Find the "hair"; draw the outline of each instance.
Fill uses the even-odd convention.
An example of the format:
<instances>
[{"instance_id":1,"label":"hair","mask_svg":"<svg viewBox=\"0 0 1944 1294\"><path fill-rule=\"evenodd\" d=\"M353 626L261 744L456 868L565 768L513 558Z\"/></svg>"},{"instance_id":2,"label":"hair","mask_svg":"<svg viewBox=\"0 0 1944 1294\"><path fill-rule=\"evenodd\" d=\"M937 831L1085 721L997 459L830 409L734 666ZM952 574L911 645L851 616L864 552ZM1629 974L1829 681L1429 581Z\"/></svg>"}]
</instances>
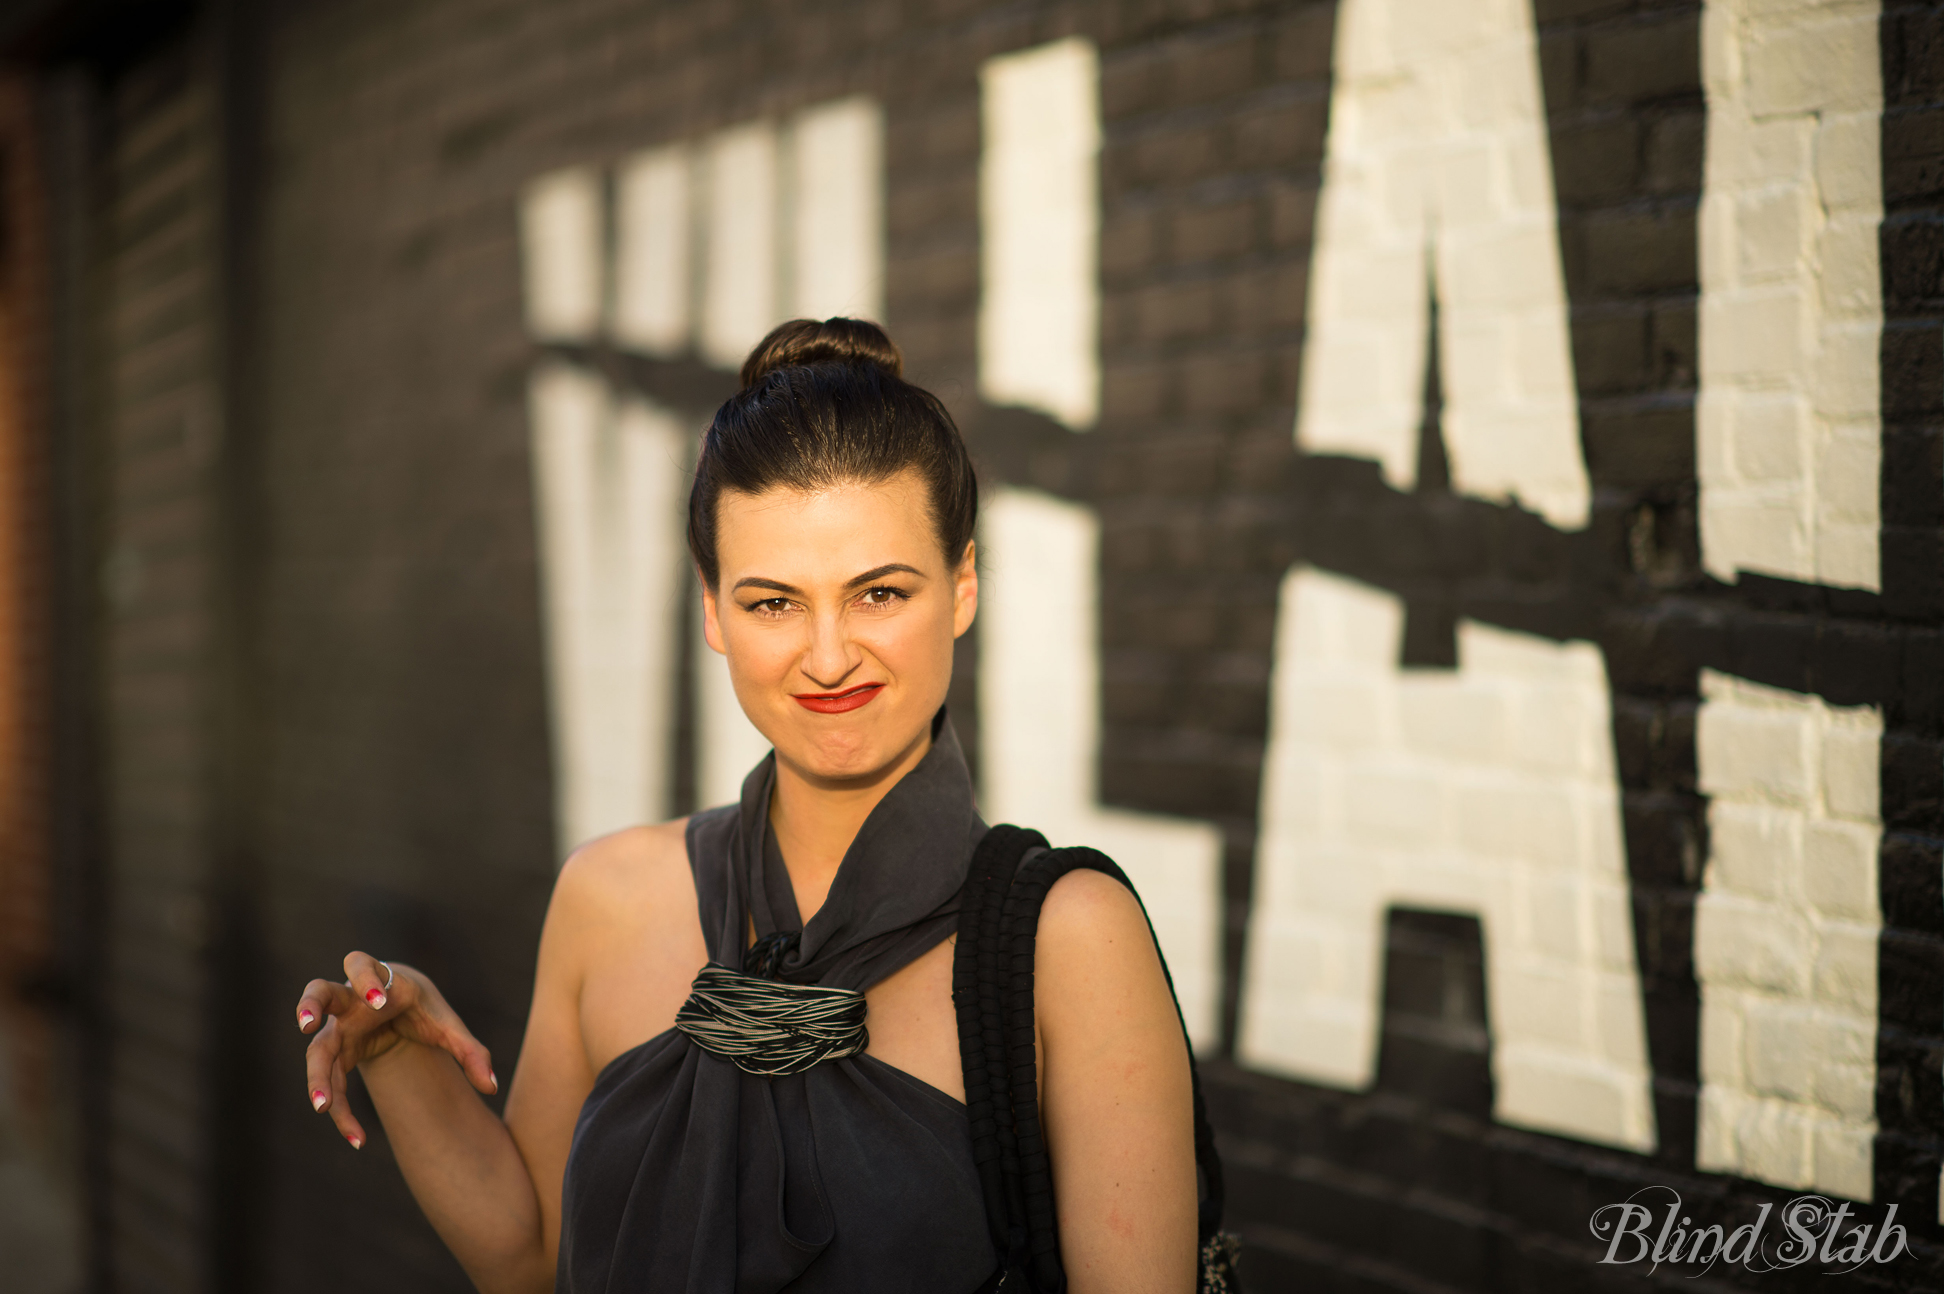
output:
<instances>
[{"instance_id":1,"label":"hair","mask_svg":"<svg viewBox=\"0 0 1944 1294\"><path fill-rule=\"evenodd\" d=\"M978 506L977 482L969 454L949 413L933 394L902 379L902 355L882 328L868 321L834 318L822 322L798 318L777 326L752 351L741 368L742 389L719 408L703 438L689 501L688 548L699 572L710 589L718 584L717 506L725 489L755 495L776 488L813 492L847 484L875 484L913 470L926 486L929 516L948 569L957 567L972 539Z\"/></svg>"}]
</instances>

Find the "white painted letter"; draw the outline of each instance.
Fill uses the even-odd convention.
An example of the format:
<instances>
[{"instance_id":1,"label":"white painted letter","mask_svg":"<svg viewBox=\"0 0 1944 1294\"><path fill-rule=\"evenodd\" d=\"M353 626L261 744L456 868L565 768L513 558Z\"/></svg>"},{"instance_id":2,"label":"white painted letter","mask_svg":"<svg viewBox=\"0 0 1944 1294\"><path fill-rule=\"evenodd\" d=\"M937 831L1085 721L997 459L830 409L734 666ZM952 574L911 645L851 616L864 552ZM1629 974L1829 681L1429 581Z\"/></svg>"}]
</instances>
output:
<instances>
[{"instance_id":1,"label":"white painted letter","mask_svg":"<svg viewBox=\"0 0 1944 1294\"><path fill-rule=\"evenodd\" d=\"M1395 596L1301 566L1285 578L1278 619L1272 708L1239 1046L1245 1064L1352 1089L1369 1085L1376 1069L1385 909L1393 904L1478 915L1483 929L1496 1115L1502 1121L1641 1151L1654 1147L1655 1131L1611 738L1609 687L1600 651L1590 643L1557 643L1461 620L1457 671L1398 668L1404 609Z\"/></svg>"},{"instance_id":2,"label":"white painted letter","mask_svg":"<svg viewBox=\"0 0 1944 1294\"><path fill-rule=\"evenodd\" d=\"M1518 501L1562 528L1585 525L1591 492L1582 459L1553 184L1531 6L1523 0L1344 0L1338 12L1330 122L1309 299L1297 436L1304 449L1375 459L1400 489L1413 485L1424 381L1429 287L1434 277L1441 314L1439 362L1444 390L1443 426L1454 488L1479 497Z\"/></svg>"},{"instance_id":3,"label":"white painted letter","mask_svg":"<svg viewBox=\"0 0 1944 1294\"><path fill-rule=\"evenodd\" d=\"M1098 315L1098 157L1100 138L1097 53L1089 41L1072 38L987 61L981 73L984 137L980 173L982 289L979 317L979 390L987 401L1042 410L1077 431L1093 426L1099 407Z\"/></svg>"},{"instance_id":4,"label":"white painted letter","mask_svg":"<svg viewBox=\"0 0 1944 1294\"><path fill-rule=\"evenodd\" d=\"M1697 734L1700 785L1709 795L1710 854L1696 911L1695 958L1701 989L1701 1100L1696 1165L1792 1188L1808 1188L1865 1201L1872 1199L1876 1085L1878 938L1882 923L1878 882L1880 710L1848 707L1706 671Z\"/></svg>"},{"instance_id":5,"label":"white painted letter","mask_svg":"<svg viewBox=\"0 0 1944 1294\"><path fill-rule=\"evenodd\" d=\"M817 319L839 316L881 321L883 310L883 115L875 101L860 97L831 102L805 111L792 122L790 192L792 236L789 315Z\"/></svg>"},{"instance_id":6,"label":"white painted letter","mask_svg":"<svg viewBox=\"0 0 1944 1294\"><path fill-rule=\"evenodd\" d=\"M603 278L603 229L600 176L594 169L582 167L553 172L534 181L523 191L520 207L521 247L528 331L538 341L584 341L593 339L601 323Z\"/></svg>"},{"instance_id":7,"label":"white painted letter","mask_svg":"<svg viewBox=\"0 0 1944 1294\"><path fill-rule=\"evenodd\" d=\"M672 696L682 570L683 438L673 418L634 399L615 409L601 377L564 364L548 363L535 370L530 387L533 458L540 545L555 772L556 830L561 855L596 835L667 816Z\"/></svg>"},{"instance_id":8,"label":"white painted letter","mask_svg":"<svg viewBox=\"0 0 1944 1294\"><path fill-rule=\"evenodd\" d=\"M758 121L721 132L706 144L707 188L705 265L699 343L703 359L724 368L738 369L750 349L777 323L778 282L776 141L774 128Z\"/></svg>"},{"instance_id":9,"label":"white painted letter","mask_svg":"<svg viewBox=\"0 0 1944 1294\"><path fill-rule=\"evenodd\" d=\"M1878 0L1783 4L1710 0L1702 26L1708 112L1705 185L1700 224L1699 396L1697 441L1704 565L1724 581L1744 570L1833 585L1879 589L1880 338L1883 316L1878 240L1883 213L1879 123L1882 110Z\"/></svg>"},{"instance_id":10,"label":"white painted letter","mask_svg":"<svg viewBox=\"0 0 1944 1294\"><path fill-rule=\"evenodd\" d=\"M689 347L691 294L690 251L692 217L687 152L678 146L644 152L623 165L616 182L616 266L614 334L616 342L655 355L677 355Z\"/></svg>"}]
</instances>

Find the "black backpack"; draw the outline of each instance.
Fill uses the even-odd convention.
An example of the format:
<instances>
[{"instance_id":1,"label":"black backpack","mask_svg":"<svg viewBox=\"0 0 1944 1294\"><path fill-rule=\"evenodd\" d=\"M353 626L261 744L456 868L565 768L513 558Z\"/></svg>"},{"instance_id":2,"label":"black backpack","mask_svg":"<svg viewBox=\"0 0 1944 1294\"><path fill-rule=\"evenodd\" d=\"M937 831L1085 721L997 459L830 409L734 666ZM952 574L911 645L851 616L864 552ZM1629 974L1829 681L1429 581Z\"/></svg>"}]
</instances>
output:
<instances>
[{"instance_id":1,"label":"black backpack","mask_svg":"<svg viewBox=\"0 0 1944 1294\"><path fill-rule=\"evenodd\" d=\"M1040 1125L1035 1042L1034 965L1037 923L1046 893L1058 879L1076 868L1092 868L1134 889L1120 869L1103 854L1088 848L1051 849L1039 833L1009 825L993 826L975 851L962 899L953 969L953 991L974 1152L999 1269L980 1293L1061 1294L1066 1284L1060 1259L1050 1162ZM1236 1294L1236 1238L1220 1230L1224 1199L1222 1174L1191 1053L1195 1150L1200 1186L1198 1294Z\"/></svg>"}]
</instances>

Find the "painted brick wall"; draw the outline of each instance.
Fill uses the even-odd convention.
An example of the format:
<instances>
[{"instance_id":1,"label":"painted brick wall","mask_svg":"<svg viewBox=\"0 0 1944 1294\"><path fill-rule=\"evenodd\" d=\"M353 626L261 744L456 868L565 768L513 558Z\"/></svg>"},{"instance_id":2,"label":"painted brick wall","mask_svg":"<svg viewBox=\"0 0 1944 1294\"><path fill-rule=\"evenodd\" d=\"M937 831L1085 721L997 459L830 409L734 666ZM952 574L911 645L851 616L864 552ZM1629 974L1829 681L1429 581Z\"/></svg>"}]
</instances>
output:
<instances>
[{"instance_id":1,"label":"painted brick wall","mask_svg":"<svg viewBox=\"0 0 1944 1294\"><path fill-rule=\"evenodd\" d=\"M1880 121L1883 105L1878 32L1881 4L1857 4L1711 5L1703 25L1704 73L1711 113L1701 243L1703 393L1697 412L1704 559L1709 571L1729 580L1739 568L1850 587L1878 588L1879 389L1853 376L1867 373L1882 332L1882 280L1876 233L1883 215Z\"/></svg>"},{"instance_id":2,"label":"painted brick wall","mask_svg":"<svg viewBox=\"0 0 1944 1294\"><path fill-rule=\"evenodd\" d=\"M1697 734L1701 790L1709 795L1710 856L1696 913L1695 949L1702 992L1702 1103L1697 1161L1702 1166L1863 1199L1871 1194L1871 1142L1875 1133L1875 1044L1878 992L1880 789L1876 777L1882 715L1875 707L1829 707L1818 700L1704 671Z\"/></svg>"},{"instance_id":3,"label":"painted brick wall","mask_svg":"<svg viewBox=\"0 0 1944 1294\"><path fill-rule=\"evenodd\" d=\"M883 108L884 313L914 372L952 404L993 487L1042 494L1098 530L1099 806L1210 824L1220 832L1223 924L1209 1084L1253 1288L1581 1289L1640 1277L1594 1266L1593 1210L1655 1183L1681 1191L1699 1223L1738 1224L1805 1185L1900 1209L1917 1254L1849 1277L1863 1288L1934 1289L1944 1265L1938 1219L1944 999L1944 256L1944 15L1936 4L1832 5L1856 80L1772 102L1733 52L1810 31L1803 5L1579 0L1485 5L1506 76L1468 83L1454 6L1360 0L916 5L342 0L276 8L262 33L265 167L254 183L262 343L260 684L269 735L257 836L271 976L293 988L361 943L423 964L502 1059L515 1050L558 833L529 382L548 358L690 418L724 392L724 348L553 341L532 331L518 212L534 180L579 166L618 176L640 152L863 94ZM1071 36L1092 44L1098 62L1097 413L1012 407L981 361L983 73L991 59ZM376 1141L353 1157L298 1102L296 1037L268 1010L250 1045L265 1077L251 1263L265 1288L462 1289ZM1463 210L1523 222L1525 245L1482 253L1453 207L1351 252L1423 259L1359 302L1360 271L1326 281L1326 184L1363 159L1343 125L1350 17L1397 38L1356 69L1457 68L1423 109L1426 138L1504 168L1518 202ZM1350 304L1384 340L1383 424L1304 430L1318 313ZM1282 750L1345 780L1329 837L1352 866L1390 849L1395 884L1321 918L1273 861L1304 856L1307 779ZM1288 1063L1296 1028L1250 1023L1292 977L1345 974L1322 950L1357 923L1356 1040L1321 1069ZM134 831L183 766L145 767L121 759L117 895L158 895L115 945L179 956L168 893L140 888L162 835ZM1797 339L1848 364L1736 368L1718 341L1734 312L1771 289L1807 300ZM171 1109L130 1102L112 1134L129 1183L145 1156L197 1154ZM1736 130L1770 126L1842 168L1729 176ZM1294 618L1315 589L1368 613L1374 632L1307 656ZM1520 809L1479 818L1476 788L1579 806L1569 850ZM1529 769L1530 743L1484 732L1535 709L1573 748L1553 770ZM1746 771L1773 746L1771 723L1828 771L1791 788ZM670 803L693 799L696 695L675 705ZM189 676L149 670L133 610L112 635L119 670L165 691ZM966 644L953 701L977 762L981 646ZM1868 183L1870 121L1878 130L1880 323L1871 322ZM167 498L165 472L131 440L119 461L130 499ZM367 1248L354 1262L310 1240L351 1199ZM1780 1023L1841 1041L1813 1065L1757 1036ZM1386 184L1411 177L1409 117L1381 124ZM1343 760L1326 707L1361 695L1377 721L1336 714L1371 759ZM1297 707L1306 659L1356 676ZM1525 694L1546 669L1575 709L1562 720ZM1576 1064L1612 1098L1606 1113L1556 1080ZM1735 527L1768 508L1787 557ZM1724 1287L1792 1288L1791 1277L1716 1272ZM118 524L196 527L190 506ZM111 693L115 721L134 734L140 696ZM1872 416L1882 423L1875 487L1862 448ZM1756 461L1781 424L1795 457ZM1556 274L1492 280L1554 254ZM1778 834L1797 872L1761 865ZM192 800L171 827L193 855ZM130 120L164 136L158 101ZM186 1259L163 1288L198 1286Z\"/></svg>"}]
</instances>

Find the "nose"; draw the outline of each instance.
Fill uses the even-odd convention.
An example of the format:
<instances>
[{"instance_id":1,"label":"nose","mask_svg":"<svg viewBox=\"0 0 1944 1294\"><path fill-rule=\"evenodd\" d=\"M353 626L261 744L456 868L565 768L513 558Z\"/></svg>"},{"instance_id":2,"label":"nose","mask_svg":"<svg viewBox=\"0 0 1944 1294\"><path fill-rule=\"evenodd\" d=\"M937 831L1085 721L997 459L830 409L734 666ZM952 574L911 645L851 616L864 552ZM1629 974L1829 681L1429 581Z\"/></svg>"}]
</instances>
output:
<instances>
[{"instance_id":1,"label":"nose","mask_svg":"<svg viewBox=\"0 0 1944 1294\"><path fill-rule=\"evenodd\" d=\"M811 619L809 640L799 666L805 677L820 690L833 691L842 687L862 664L862 653L849 638L843 614L830 610Z\"/></svg>"}]
</instances>

